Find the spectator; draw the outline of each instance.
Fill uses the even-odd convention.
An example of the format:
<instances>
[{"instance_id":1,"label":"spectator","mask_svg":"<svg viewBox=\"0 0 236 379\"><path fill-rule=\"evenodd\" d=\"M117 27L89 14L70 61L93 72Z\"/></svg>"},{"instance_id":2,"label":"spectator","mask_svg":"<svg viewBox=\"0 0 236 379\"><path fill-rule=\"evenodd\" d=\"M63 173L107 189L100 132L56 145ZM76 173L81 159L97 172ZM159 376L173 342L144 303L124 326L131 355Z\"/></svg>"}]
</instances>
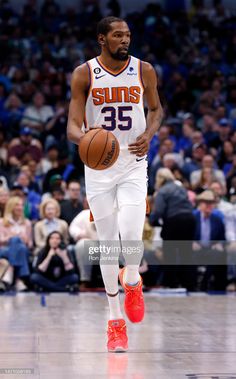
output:
<instances>
[{"instance_id":1,"label":"spectator","mask_svg":"<svg viewBox=\"0 0 236 379\"><path fill-rule=\"evenodd\" d=\"M29 275L29 265L28 263L29 251L32 247L32 229L30 221L24 218L23 209L24 205L22 199L18 197L11 197L6 204L4 215L0 220L0 258L4 258L8 260L10 265L2 280L10 287L13 283L14 275L16 279L16 290L25 290L26 288L24 281Z\"/></svg>"},{"instance_id":2,"label":"spectator","mask_svg":"<svg viewBox=\"0 0 236 379\"><path fill-rule=\"evenodd\" d=\"M231 292L236 291L236 214L235 209L233 206L232 209L227 212L227 217L225 218L226 234L226 240L228 241L226 249L227 249L227 274L228 284L226 289Z\"/></svg>"},{"instance_id":3,"label":"spectator","mask_svg":"<svg viewBox=\"0 0 236 379\"><path fill-rule=\"evenodd\" d=\"M58 159L58 167L50 169L47 173L44 179L43 184L43 192L49 192L50 190L50 179L55 175L60 175L63 180L67 182L68 182L74 179L78 181L83 173L78 170L73 164L69 162L68 156L68 152L67 150L63 150L63 147L60 148Z\"/></svg>"},{"instance_id":4,"label":"spectator","mask_svg":"<svg viewBox=\"0 0 236 379\"><path fill-rule=\"evenodd\" d=\"M229 88L229 96L228 94L229 99L228 103L229 107L229 117L232 123L233 128L234 132L236 128L236 89L235 85L231 87L233 88ZM235 34L234 40L235 48L236 46L236 36Z\"/></svg>"},{"instance_id":5,"label":"spectator","mask_svg":"<svg viewBox=\"0 0 236 379\"><path fill-rule=\"evenodd\" d=\"M90 213L89 209L84 209L73 219L70 225L69 230L71 236L76 243L75 248L75 252L77 263L80 273L80 280L81 282L80 289L88 288L92 287L91 279L92 275L92 270L93 264L89 261L88 248L88 243L86 248L85 242L91 241L91 245L94 244L98 244L98 239L96 230L94 222L90 222Z\"/></svg>"},{"instance_id":6,"label":"spectator","mask_svg":"<svg viewBox=\"0 0 236 379\"><path fill-rule=\"evenodd\" d=\"M204 138L204 140L208 147L211 146L212 142L213 141L218 138L218 133L219 125L217 125L216 118L214 113L212 110L208 110L204 112L202 117L198 122L198 127L201 128Z\"/></svg>"},{"instance_id":7,"label":"spectator","mask_svg":"<svg viewBox=\"0 0 236 379\"><path fill-rule=\"evenodd\" d=\"M215 27L219 27L225 20L231 16L230 13L229 9L225 9L225 6L223 5L221 0L214 0L213 3L213 8L210 10L209 15L209 19L213 24Z\"/></svg>"},{"instance_id":8,"label":"spectator","mask_svg":"<svg viewBox=\"0 0 236 379\"><path fill-rule=\"evenodd\" d=\"M207 189L209 189L211 185L216 179L215 175L214 174L214 170L213 170L209 167L203 167L201 171L199 182L198 182L193 186L192 187L196 193L200 193Z\"/></svg>"},{"instance_id":9,"label":"spectator","mask_svg":"<svg viewBox=\"0 0 236 379\"><path fill-rule=\"evenodd\" d=\"M193 188L195 187L200 180L201 175L203 170L206 168L210 168L212 171L212 173L217 180L219 180L225 187L225 183L226 184L224 175L222 171L214 168L214 162L215 164L213 157L210 155L208 154L204 156L202 160L202 168L203 169L192 172L192 173L190 177L190 181Z\"/></svg>"},{"instance_id":10,"label":"spectator","mask_svg":"<svg viewBox=\"0 0 236 379\"><path fill-rule=\"evenodd\" d=\"M142 275L145 286L151 286L160 285L161 283L163 273L162 270L163 257L162 246L162 240L160 234L161 227L152 227L149 223L148 217L146 217L143 232L144 254L139 271Z\"/></svg>"},{"instance_id":11,"label":"spectator","mask_svg":"<svg viewBox=\"0 0 236 379\"><path fill-rule=\"evenodd\" d=\"M174 144L172 140L168 138L169 139L165 139L161 142L159 150L157 155L155 156L149 169L149 184L150 192L153 193L155 185L155 181L156 173L157 172L159 168L163 167L163 160L165 155L169 153L173 153L174 148Z\"/></svg>"},{"instance_id":12,"label":"spectator","mask_svg":"<svg viewBox=\"0 0 236 379\"><path fill-rule=\"evenodd\" d=\"M42 159L40 163L40 169L42 173L43 176L51 169L57 168L58 166L58 158L59 150L57 146L55 145L50 145L46 150L46 154Z\"/></svg>"},{"instance_id":13,"label":"spectator","mask_svg":"<svg viewBox=\"0 0 236 379\"><path fill-rule=\"evenodd\" d=\"M109 0L106 6L107 7L106 14L107 12L106 16L111 16L120 17L121 9L119 2L116 0Z\"/></svg>"},{"instance_id":14,"label":"spectator","mask_svg":"<svg viewBox=\"0 0 236 379\"><path fill-rule=\"evenodd\" d=\"M201 96L201 100L206 100L210 103L213 108L215 108L221 104L223 104L225 100L225 97L222 88L222 84L220 80L216 79L214 79L211 86L211 89L210 89L202 94Z\"/></svg>"},{"instance_id":15,"label":"spectator","mask_svg":"<svg viewBox=\"0 0 236 379\"><path fill-rule=\"evenodd\" d=\"M41 249L38 255L36 264L35 271L31 276L31 282L36 285L38 289L51 291L58 292L64 291L69 289L74 291L76 289L76 285L78 285L79 277L75 272L75 268L72 260L65 244L64 244L62 235L58 232L55 231L50 233L47 237L46 241L46 245Z\"/></svg>"},{"instance_id":16,"label":"spectator","mask_svg":"<svg viewBox=\"0 0 236 379\"><path fill-rule=\"evenodd\" d=\"M163 287L177 288L180 284L189 290L194 290L195 286L195 276L194 269L191 265L191 244L193 239L195 227L195 222L192 213L192 206L188 199L187 191L182 186L178 185L174 182L175 178L169 169L163 168L158 170L156 177L156 188L158 192L154 199L154 207L150 215L149 221L152 226L158 226L160 218L163 221L161 235L163 239L163 258L164 268Z\"/></svg>"},{"instance_id":17,"label":"spectator","mask_svg":"<svg viewBox=\"0 0 236 379\"><path fill-rule=\"evenodd\" d=\"M4 282L3 283L2 278L7 270L9 265L8 261L5 259L0 259L0 293L5 291L6 290L6 286Z\"/></svg>"},{"instance_id":18,"label":"spectator","mask_svg":"<svg viewBox=\"0 0 236 379\"><path fill-rule=\"evenodd\" d=\"M66 140L67 113L68 113L68 104L61 101L56 103L54 116L48 121L45 127L45 134L46 138L45 145L45 149L47 149L52 145L54 145L62 142Z\"/></svg>"},{"instance_id":19,"label":"spectator","mask_svg":"<svg viewBox=\"0 0 236 379\"><path fill-rule=\"evenodd\" d=\"M20 172L16 179L16 182L14 183L15 187L19 186L19 188L22 187L22 189L25 195L25 208L27 208L27 212L26 215L31 221L37 221L39 218L39 206L41 201L41 197L40 194L33 190L29 190L30 181L29 176L24 172Z\"/></svg>"},{"instance_id":20,"label":"spectator","mask_svg":"<svg viewBox=\"0 0 236 379\"><path fill-rule=\"evenodd\" d=\"M225 118L221 118L218 123L217 125L218 131L216 135L212 139L209 143L211 147L216 149L216 151L220 148L225 141L229 140L231 131L231 125L229 120Z\"/></svg>"},{"instance_id":21,"label":"spectator","mask_svg":"<svg viewBox=\"0 0 236 379\"><path fill-rule=\"evenodd\" d=\"M153 160L158 153L160 148L161 143L167 139L171 139L173 143L173 147L174 146L175 140L171 135L170 137L170 131L168 126L166 125L162 125L158 131L158 133L153 137L151 142L148 154L148 160L149 164L151 164Z\"/></svg>"},{"instance_id":22,"label":"spectator","mask_svg":"<svg viewBox=\"0 0 236 379\"><path fill-rule=\"evenodd\" d=\"M216 199L214 193L210 190L206 190L197 196L198 205L198 209L194 211L194 215L196 222L195 234L194 239L193 248L197 262L201 264L201 266L206 266L206 270L204 275L200 284L200 290L205 291L211 289L224 291L226 287L227 272L226 261L226 255L224 250L225 232L225 226L221 216L213 212L215 207ZM214 281L211 288L210 278L214 275ZM197 257L202 259L198 261Z\"/></svg>"},{"instance_id":23,"label":"spectator","mask_svg":"<svg viewBox=\"0 0 236 379\"><path fill-rule=\"evenodd\" d=\"M20 173L24 173L28 176L29 180L29 184L28 186L29 190L35 191L36 193L41 194L41 178L38 167L38 163L32 159L32 160L29 161L27 165L23 165L21 168Z\"/></svg>"},{"instance_id":24,"label":"spectator","mask_svg":"<svg viewBox=\"0 0 236 379\"><path fill-rule=\"evenodd\" d=\"M179 138L178 145L178 151L179 151L184 155L188 150L192 148L192 141L194 130L194 126L186 122L183 124L182 132L183 136Z\"/></svg>"},{"instance_id":25,"label":"spectator","mask_svg":"<svg viewBox=\"0 0 236 379\"><path fill-rule=\"evenodd\" d=\"M68 236L69 238L68 231L68 224L63 220L59 219L60 213L60 206L58 202L53 198L49 198L42 202L40 206L40 212L41 220L36 223L34 229L34 237L36 249L34 253L38 253L40 249L44 247L46 243L47 237L51 232L56 231L62 234L63 240L67 245L69 241Z\"/></svg>"},{"instance_id":26,"label":"spectator","mask_svg":"<svg viewBox=\"0 0 236 379\"><path fill-rule=\"evenodd\" d=\"M13 93L10 93L4 104L5 112L4 123L7 129L7 131L8 137L12 138L17 136L19 131L19 125L23 115L24 109L23 103L22 102L20 98L16 93L12 92Z\"/></svg>"},{"instance_id":27,"label":"spectator","mask_svg":"<svg viewBox=\"0 0 236 379\"><path fill-rule=\"evenodd\" d=\"M73 180L68 183L67 190L67 199L62 201L61 204L61 219L65 220L66 221L69 226L71 222L78 214L80 212L83 210L83 206L81 196L80 187L80 183L77 181Z\"/></svg>"},{"instance_id":28,"label":"spectator","mask_svg":"<svg viewBox=\"0 0 236 379\"><path fill-rule=\"evenodd\" d=\"M191 138L192 142L192 145L197 144L204 144L204 140L203 133L201 131L197 130L195 130L192 134Z\"/></svg>"},{"instance_id":29,"label":"spectator","mask_svg":"<svg viewBox=\"0 0 236 379\"><path fill-rule=\"evenodd\" d=\"M230 182L230 186L227 194L229 198L230 202L231 203L235 205L236 203L236 176L234 176Z\"/></svg>"},{"instance_id":30,"label":"spectator","mask_svg":"<svg viewBox=\"0 0 236 379\"><path fill-rule=\"evenodd\" d=\"M197 170L201 169L202 161L203 158L206 153L206 145L202 143L195 143L192 147L191 158L189 157L185 159L185 162L182 168L183 173L186 179L189 181L192 173Z\"/></svg>"},{"instance_id":31,"label":"spectator","mask_svg":"<svg viewBox=\"0 0 236 379\"><path fill-rule=\"evenodd\" d=\"M5 188L3 189L9 190L8 183L6 177L1 175L0 178L0 188Z\"/></svg>"},{"instance_id":32,"label":"spectator","mask_svg":"<svg viewBox=\"0 0 236 379\"><path fill-rule=\"evenodd\" d=\"M29 106L26 108L22 119L21 124L27 126L31 131L33 136L39 138L41 137L41 133L45 130L46 125L50 118L54 116L54 114L53 110L50 106L46 105L45 104L45 100L44 96L42 92L39 91L34 94L33 99L33 104Z\"/></svg>"},{"instance_id":33,"label":"spectator","mask_svg":"<svg viewBox=\"0 0 236 379\"><path fill-rule=\"evenodd\" d=\"M222 119L225 119L227 115L228 111L227 112L226 106L222 105L220 105L216 108L215 112L215 116L218 121L218 123L219 125L219 121Z\"/></svg>"},{"instance_id":34,"label":"spectator","mask_svg":"<svg viewBox=\"0 0 236 379\"><path fill-rule=\"evenodd\" d=\"M57 200L60 205L61 208L61 205L65 199L65 192L62 187L62 186L53 185L51 189L51 197L56 200Z\"/></svg>"},{"instance_id":35,"label":"spectator","mask_svg":"<svg viewBox=\"0 0 236 379\"><path fill-rule=\"evenodd\" d=\"M56 198L60 204L63 199L64 201L65 196L66 187L66 183L62 178L62 176L58 174L55 174L51 176L49 182L49 192L45 192L42 197L43 199L44 200L48 198Z\"/></svg>"},{"instance_id":36,"label":"spectator","mask_svg":"<svg viewBox=\"0 0 236 379\"><path fill-rule=\"evenodd\" d=\"M193 131L190 138L191 142L191 143L188 148L185 149L184 154L184 158L187 159L192 157L193 146L205 145L204 140L203 133L201 131L197 130L193 130Z\"/></svg>"},{"instance_id":37,"label":"spectator","mask_svg":"<svg viewBox=\"0 0 236 379\"><path fill-rule=\"evenodd\" d=\"M174 153L168 153L164 155L162 160L163 166L163 167L168 168L172 171L175 167L180 168L183 166L183 159L181 155L182 154Z\"/></svg>"},{"instance_id":38,"label":"spectator","mask_svg":"<svg viewBox=\"0 0 236 379\"><path fill-rule=\"evenodd\" d=\"M7 149L6 136L6 132L1 128L1 124L0 127L0 166L5 167L7 163Z\"/></svg>"},{"instance_id":39,"label":"spectator","mask_svg":"<svg viewBox=\"0 0 236 379\"><path fill-rule=\"evenodd\" d=\"M229 140L227 140L223 142L223 147L219 154L218 161L219 166L223 171L225 176L226 176L232 166L232 163L234 155L234 148L233 143Z\"/></svg>"},{"instance_id":40,"label":"spectator","mask_svg":"<svg viewBox=\"0 0 236 379\"><path fill-rule=\"evenodd\" d=\"M222 212L226 219L228 213L234 209L234 206L228 201L224 198L225 194L226 194L226 190L225 186L223 186L221 182L217 181L213 181L211 184L209 189L213 191L215 196L216 202L216 207Z\"/></svg>"},{"instance_id":41,"label":"spectator","mask_svg":"<svg viewBox=\"0 0 236 379\"><path fill-rule=\"evenodd\" d=\"M212 182L211 189L214 193L216 198L217 204L216 202L217 209L222 212L224 217L225 229L226 241L228 241L226 248L227 254L227 261L228 265L227 270L227 278L228 280L227 291L236 291L236 241L236 214L234 205L224 199L225 192L225 188L218 182Z\"/></svg>"},{"instance_id":42,"label":"spectator","mask_svg":"<svg viewBox=\"0 0 236 379\"><path fill-rule=\"evenodd\" d=\"M14 168L18 168L22 166L22 164L27 164L32 158L37 162L41 161L42 153L42 147L39 141L33 138L31 131L28 127L23 127L20 132L20 137L12 140L9 146L8 157L9 164Z\"/></svg>"},{"instance_id":43,"label":"spectator","mask_svg":"<svg viewBox=\"0 0 236 379\"><path fill-rule=\"evenodd\" d=\"M1 78L0 85L0 109L2 109L7 96L7 91L5 83L6 84L5 82L3 85L2 80L2 74L0 77ZM4 80L8 82L8 85L10 85L10 83L9 79L6 78L6 76L4 76ZM1 119L0 117L0 121L2 121Z\"/></svg>"},{"instance_id":44,"label":"spectator","mask_svg":"<svg viewBox=\"0 0 236 379\"><path fill-rule=\"evenodd\" d=\"M9 195L9 190L5 189L4 187L0 187L0 217L1 219L4 215L5 208L7 201L8 203Z\"/></svg>"},{"instance_id":45,"label":"spectator","mask_svg":"<svg viewBox=\"0 0 236 379\"><path fill-rule=\"evenodd\" d=\"M227 180L227 186L228 190L230 188L232 183L232 179L236 176L236 152L235 154L234 152L233 157L231 164L228 165L227 170L226 176Z\"/></svg>"}]
</instances>

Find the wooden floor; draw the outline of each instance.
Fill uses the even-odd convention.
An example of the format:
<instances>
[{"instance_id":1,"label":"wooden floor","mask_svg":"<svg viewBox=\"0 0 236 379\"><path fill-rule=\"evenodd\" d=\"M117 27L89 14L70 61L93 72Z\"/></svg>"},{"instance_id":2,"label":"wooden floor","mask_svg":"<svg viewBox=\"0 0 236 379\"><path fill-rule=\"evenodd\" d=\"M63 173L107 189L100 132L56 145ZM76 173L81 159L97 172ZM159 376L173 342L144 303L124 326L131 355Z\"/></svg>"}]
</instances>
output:
<instances>
[{"instance_id":1,"label":"wooden floor","mask_svg":"<svg viewBox=\"0 0 236 379\"><path fill-rule=\"evenodd\" d=\"M44 299L39 295L28 293L15 296L0 296L0 379L24 378L63 379L85 378L106 379L190 379L207 378L236 379L236 296L211 296L202 294L197 296L165 296L149 293L145 295L147 311L144 322L140 324L127 323L129 339L129 352L117 354L106 353L106 322L108 310L105 294L82 293L78 295L58 294L47 295ZM9 369L29 369L31 373L15 371L5 371Z\"/></svg>"}]
</instances>

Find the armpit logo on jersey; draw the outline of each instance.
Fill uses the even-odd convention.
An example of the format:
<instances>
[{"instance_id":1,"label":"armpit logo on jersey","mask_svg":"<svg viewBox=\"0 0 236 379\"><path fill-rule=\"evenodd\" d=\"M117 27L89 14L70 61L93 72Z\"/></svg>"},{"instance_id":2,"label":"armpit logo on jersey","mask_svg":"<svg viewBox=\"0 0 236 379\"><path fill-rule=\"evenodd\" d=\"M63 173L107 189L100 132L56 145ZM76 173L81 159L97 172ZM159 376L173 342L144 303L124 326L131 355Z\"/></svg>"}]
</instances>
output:
<instances>
[{"instance_id":1,"label":"armpit logo on jersey","mask_svg":"<svg viewBox=\"0 0 236 379\"><path fill-rule=\"evenodd\" d=\"M136 76L138 74L134 72L134 68L132 67L130 67L128 73L127 71L127 75L132 75Z\"/></svg>"}]
</instances>

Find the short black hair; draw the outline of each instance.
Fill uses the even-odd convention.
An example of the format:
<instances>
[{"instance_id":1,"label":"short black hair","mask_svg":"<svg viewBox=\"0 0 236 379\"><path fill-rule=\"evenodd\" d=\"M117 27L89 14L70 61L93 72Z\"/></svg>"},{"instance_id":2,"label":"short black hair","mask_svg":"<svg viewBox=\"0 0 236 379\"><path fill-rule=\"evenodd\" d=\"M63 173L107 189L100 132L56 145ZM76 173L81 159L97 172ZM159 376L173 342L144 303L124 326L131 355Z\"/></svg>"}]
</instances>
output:
<instances>
[{"instance_id":1,"label":"short black hair","mask_svg":"<svg viewBox=\"0 0 236 379\"><path fill-rule=\"evenodd\" d=\"M111 24L115 22L126 22L122 19L117 17L111 16L107 17L106 17L99 21L99 23L97 25L97 37L100 34L107 35L107 34L111 29Z\"/></svg>"}]
</instances>

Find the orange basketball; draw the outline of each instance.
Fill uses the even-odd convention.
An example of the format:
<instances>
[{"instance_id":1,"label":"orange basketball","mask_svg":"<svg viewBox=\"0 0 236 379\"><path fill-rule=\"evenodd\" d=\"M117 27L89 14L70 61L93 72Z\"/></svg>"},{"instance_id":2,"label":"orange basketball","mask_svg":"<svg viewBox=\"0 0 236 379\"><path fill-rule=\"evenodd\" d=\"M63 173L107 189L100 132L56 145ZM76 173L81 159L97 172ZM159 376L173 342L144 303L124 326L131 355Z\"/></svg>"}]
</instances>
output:
<instances>
[{"instance_id":1,"label":"orange basketball","mask_svg":"<svg viewBox=\"0 0 236 379\"><path fill-rule=\"evenodd\" d=\"M103 170L107 168L112 166L116 161L118 157L120 149L118 140L112 133L101 128L93 129L87 132L83 137L80 142L79 147L79 153L80 157L84 164L93 169L98 170Z\"/></svg>"}]
</instances>

